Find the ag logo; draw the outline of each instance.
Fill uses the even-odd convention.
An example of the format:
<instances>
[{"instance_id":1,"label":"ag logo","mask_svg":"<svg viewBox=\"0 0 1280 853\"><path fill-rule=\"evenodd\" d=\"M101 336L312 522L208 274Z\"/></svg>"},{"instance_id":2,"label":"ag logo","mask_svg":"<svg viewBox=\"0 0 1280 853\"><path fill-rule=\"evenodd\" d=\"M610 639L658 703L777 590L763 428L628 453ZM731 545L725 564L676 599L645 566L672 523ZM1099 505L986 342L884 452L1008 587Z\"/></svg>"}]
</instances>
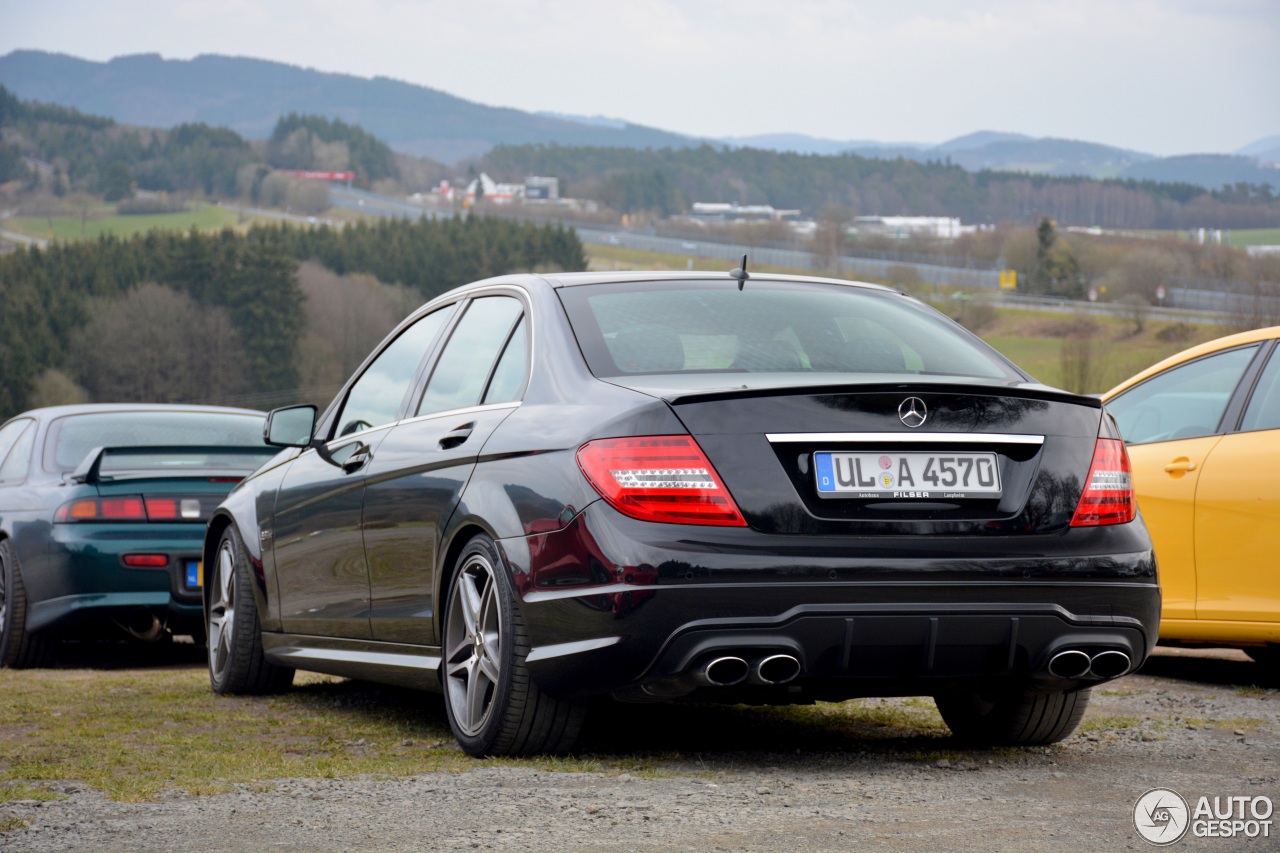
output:
<instances>
[{"instance_id":1,"label":"ag logo","mask_svg":"<svg viewBox=\"0 0 1280 853\"><path fill-rule=\"evenodd\" d=\"M1190 812L1186 801L1181 795L1169 789L1157 788L1148 791L1140 797L1134 807L1133 820L1136 829L1145 840L1157 846L1165 846L1177 842L1186 834L1190 821Z\"/></svg>"}]
</instances>

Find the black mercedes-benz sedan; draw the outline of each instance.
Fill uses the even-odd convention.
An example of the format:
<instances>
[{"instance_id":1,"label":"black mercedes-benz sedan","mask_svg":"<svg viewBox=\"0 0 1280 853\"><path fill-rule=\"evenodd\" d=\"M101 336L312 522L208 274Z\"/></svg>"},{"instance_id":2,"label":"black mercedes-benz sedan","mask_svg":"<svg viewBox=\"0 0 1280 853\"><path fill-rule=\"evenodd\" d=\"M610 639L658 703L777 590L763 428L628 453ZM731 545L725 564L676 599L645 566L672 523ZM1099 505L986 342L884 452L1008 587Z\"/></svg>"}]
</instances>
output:
<instances>
[{"instance_id":1,"label":"black mercedes-benz sedan","mask_svg":"<svg viewBox=\"0 0 1280 853\"><path fill-rule=\"evenodd\" d=\"M1084 712L1091 687L1139 667L1155 643L1160 601L1152 544L1135 508L1124 444L1098 400L1042 386L951 320L912 298L874 284L723 272L512 275L460 287L422 306L378 347L321 415L312 406L275 410L267 420L267 441L290 449L236 488L210 520L203 554L211 578L204 591L212 687L223 694L286 688L297 668L441 690L455 737L474 756L565 750L574 743L588 698L798 703L880 695L931 695L956 736L984 744L1046 744L1070 735Z\"/></svg>"}]
</instances>

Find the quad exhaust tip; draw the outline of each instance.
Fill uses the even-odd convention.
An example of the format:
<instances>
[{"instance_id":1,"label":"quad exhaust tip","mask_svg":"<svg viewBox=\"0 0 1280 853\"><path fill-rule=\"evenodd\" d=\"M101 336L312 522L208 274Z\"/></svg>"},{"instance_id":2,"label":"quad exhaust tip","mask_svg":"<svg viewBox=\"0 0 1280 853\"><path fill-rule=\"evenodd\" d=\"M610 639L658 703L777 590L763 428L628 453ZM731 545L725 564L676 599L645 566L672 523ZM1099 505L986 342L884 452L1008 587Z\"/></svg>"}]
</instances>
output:
<instances>
[{"instance_id":1,"label":"quad exhaust tip","mask_svg":"<svg viewBox=\"0 0 1280 853\"><path fill-rule=\"evenodd\" d=\"M749 663L746 657L735 655L722 655L709 658L693 671L693 679L702 686L726 687L736 685L745 681L757 685L780 685L794 680L801 673L801 663L793 654L778 653L763 656Z\"/></svg>"},{"instance_id":2,"label":"quad exhaust tip","mask_svg":"<svg viewBox=\"0 0 1280 853\"><path fill-rule=\"evenodd\" d=\"M1123 652L1114 650L1107 650L1094 655L1091 662L1091 673L1100 678L1114 678L1123 675L1131 669L1131 658Z\"/></svg>"},{"instance_id":3,"label":"quad exhaust tip","mask_svg":"<svg viewBox=\"0 0 1280 853\"><path fill-rule=\"evenodd\" d=\"M1082 678L1090 672L1091 660L1088 654L1079 650L1066 650L1057 653L1050 660L1047 667L1050 674L1058 678L1069 679Z\"/></svg>"},{"instance_id":4,"label":"quad exhaust tip","mask_svg":"<svg viewBox=\"0 0 1280 853\"><path fill-rule=\"evenodd\" d=\"M797 677L801 670L800 662L795 656L788 654L774 654L762 658L755 662L751 669L751 679L753 683L769 685L774 685L786 683Z\"/></svg>"},{"instance_id":5,"label":"quad exhaust tip","mask_svg":"<svg viewBox=\"0 0 1280 853\"><path fill-rule=\"evenodd\" d=\"M1132 660L1127 653L1113 649L1105 650L1092 655L1080 650L1069 649L1056 653L1050 660L1047 667L1049 674L1062 679L1077 679L1087 677L1106 679L1116 678L1129 672L1132 666Z\"/></svg>"},{"instance_id":6,"label":"quad exhaust tip","mask_svg":"<svg viewBox=\"0 0 1280 853\"><path fill-rule=\"evenodd\" d=\"M731 686L745 681L750 673L750 667L745 659L735 656L721 656L710 659L699 667L694 674L695 680L699 683L708 686Z\"/></svg>"}]
</instances>

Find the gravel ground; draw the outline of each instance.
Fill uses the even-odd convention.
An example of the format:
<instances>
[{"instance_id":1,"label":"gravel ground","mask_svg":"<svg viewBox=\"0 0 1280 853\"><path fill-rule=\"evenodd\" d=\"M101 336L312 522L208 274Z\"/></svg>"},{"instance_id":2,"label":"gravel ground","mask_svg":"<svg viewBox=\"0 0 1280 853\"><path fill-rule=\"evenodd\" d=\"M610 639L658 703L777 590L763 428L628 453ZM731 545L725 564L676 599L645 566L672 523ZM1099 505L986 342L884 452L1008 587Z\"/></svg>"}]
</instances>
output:
<instances>
[{"instance_id":1,"label":"gravel ground","mask_svg":"<svg viewBox=\"0 0 1280 853\"><path fill-rule=\"evenodd\" d=\"M680 757L659 762L654 773L558 773L513 766L485 766L469 772L390 779L282 779L212 797L173 793L153 803L118 803L68 781L59 800L0 804L0 824L15 817L29 825L0 835L0 849L30 851L228 851L402 851L440 849L825 851L830 850L1147 850L1131 819L1137 797L1153 787L1172 788L1194 805L1200 796L1265 796L1280 804L1280 680L1238 652L1161 650L1142 672L1097 690L1083 729L1060 746L1024 750L968 751L936 739L867 740L865 750L836 752L747 750L700 756L685 747L698 733L682 732ZM1279 831L1270 838L1185 838L1174 846L1194 850L1280 850ZM662 732L638 735L646 748L661 750ZM642 726L645 711L637 706L620 725Z\"/></svg>"}]
</instances>

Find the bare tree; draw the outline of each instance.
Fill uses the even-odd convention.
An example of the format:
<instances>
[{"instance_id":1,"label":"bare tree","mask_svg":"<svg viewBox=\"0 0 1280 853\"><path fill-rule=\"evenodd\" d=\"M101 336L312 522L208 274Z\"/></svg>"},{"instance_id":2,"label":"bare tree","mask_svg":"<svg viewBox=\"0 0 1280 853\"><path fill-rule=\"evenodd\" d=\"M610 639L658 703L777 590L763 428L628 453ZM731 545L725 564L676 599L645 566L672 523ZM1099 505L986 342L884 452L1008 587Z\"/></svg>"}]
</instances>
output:
<instances>
[{"instance_id":1,"label":"bare tree","mask_svg":"<svg viewBox=\"0 0 1280 853\"><path fill-rule=\"evenodd\" d=\"M815 253L824 269L831 271L838 272L839 259L843 251L848 224L852 217L848 210L838 205L830 205L824 209L819 217L814 237Z\"/></svg>"},{"instance_id":2,"label":"bare tree","mask_svg":"<svg viewBox=\"0 0 1280 853\"><path fill-rule=\"evenodd\" d=\"M1094 335L1095 325L1085 317L1081 317L1077 333L1064 337L1061 344L1060 357L1062 388L1078 394L1096 393L1104 389L1099 387L1102 380L1102 364L1095 358L1097 345Z\"/></svg>"},{"instance_id":3,"label":"bare tree","mask_svg":"<svg viewBox=\"0 0 1280 853\"><path fill-rule=\"evenodd\" d=\"M299 267L299 285L305 297L306 330L299 348L299 374L304 388L314 389L321 396L338 388L355 370L375 345L422 301L420 294L401 285L387 285L370 276L361 274L340 276L313 262L306 262Z\"/></svg>"},{"instance_id":4,"label":"bare tree","mask_svg":"<svg viewBox=\"0 0 1280 853\"><path fill-rule=\"evenodd\" d=\"M121 298L94 300L91 304L91 318L70 348L67 369L96 402L208 402L245 392L248 384L248 369L241 342L224 309L200 305L193 298L156 283L145 283Z\"/></svg>"}]
</instances>

